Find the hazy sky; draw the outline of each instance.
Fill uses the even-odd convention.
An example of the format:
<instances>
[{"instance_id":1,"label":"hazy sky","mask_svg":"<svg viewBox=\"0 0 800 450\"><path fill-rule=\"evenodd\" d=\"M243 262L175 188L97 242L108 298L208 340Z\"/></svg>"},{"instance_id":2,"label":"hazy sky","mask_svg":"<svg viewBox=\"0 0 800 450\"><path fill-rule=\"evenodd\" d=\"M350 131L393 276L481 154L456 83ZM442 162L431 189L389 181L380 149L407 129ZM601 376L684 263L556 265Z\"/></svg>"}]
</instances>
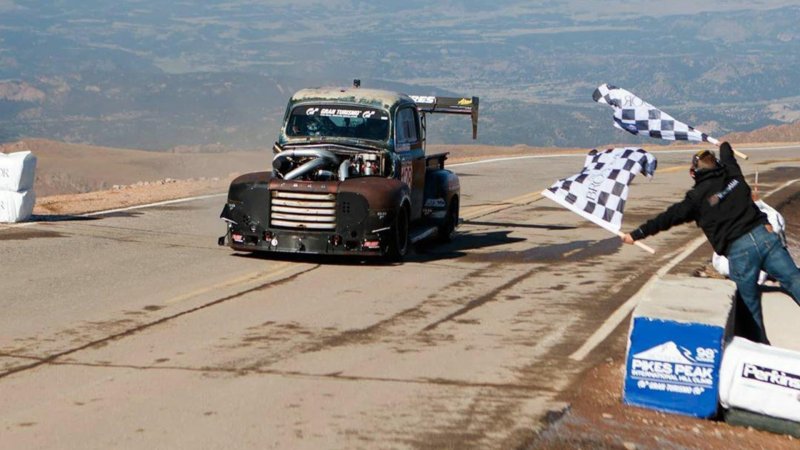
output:
<instances>
[{"instance_id":1,"label":"hazy sky","mask_svg":"<svg viewBox=\"0 0 800 450\"><path fill-rule=\"evenodd\" d=\"M175 3L186 5L195 4L205 6L216 3L221 9L245 11L249 8L280 7L294 7L305 8L318 6L327 9L354 10L378 8L389 10L405 10L409 8L421 9L422 4L425 10L442 12L497 11L504 14L516 11L561 13L582 18L602 17L624 13L636 15L690 14L704 12L775 8L784 6L797 5L797 1L785 0L708 0L704 1L692 0L550 0L541 1L497 0L490 2L483 0L443 0L436 2L381 2L354 0L234 0L225 1L186 0ZM16 7L35 9L38 2L29 0L0 0L0 11ZM113 3L118 7L125 9L134 8L151 2L146 0L130 1L121 0ZM69 9L70 2L61 2L64 9ZM171 9L166 4L164 9Z\"/></svg>"},{"instance_id":2,"label":"hazy sky","mask_svg":"<svg viewBox=\"0 0 800 450\"><path fill-rule=\"evenodd\" d=\"M497 0L490 2L482 0L445 0L436 2L426 2L425 10L452 11L456 13L472 11L493 11L502 15L524 11L529 13L536 12L560 13L584 19L617 15L621 13L636 15L657 15L690 14L705 12L716 12L753 9L766 9L797 5L796 0L673 0L548 0L541 1ZM389 9L407 9L409 4L416 9L420 7L413 2L385 2L381 3L349 0L273 0L269 1L250 1L246 2L254 5L309 6L323 5L327 7L352 8L366 5Z\"/></svg>"},{"instance_id":3,"label":"hazy sky","mask_svg":"<svg viewBox=\"0 0 800 450\"><path fill-rule=\"evenodd\" d=\"M593 13L601 16L617 14L623 12L635 15L657 15L690 14L705 12L716 12L753 9L767 9L793 5L797 5L797 1L777 0L707 0L703 1L693 0L638 0L634 1L628 0L574 0L563 2L556 1L544 3L566 5L561 8L583 18L589 18Z\"/></svg>"},{"instance_id":4,"label":"hazy sky","mask_svg":"<svg viewBox=\"0 0 800 450\"><path fill-rule=\"evenodd\" d=\"M14 1L10 0L0 0L0 11L6 11L11 9L15 7Z\"/></svg>"}]
</instances>

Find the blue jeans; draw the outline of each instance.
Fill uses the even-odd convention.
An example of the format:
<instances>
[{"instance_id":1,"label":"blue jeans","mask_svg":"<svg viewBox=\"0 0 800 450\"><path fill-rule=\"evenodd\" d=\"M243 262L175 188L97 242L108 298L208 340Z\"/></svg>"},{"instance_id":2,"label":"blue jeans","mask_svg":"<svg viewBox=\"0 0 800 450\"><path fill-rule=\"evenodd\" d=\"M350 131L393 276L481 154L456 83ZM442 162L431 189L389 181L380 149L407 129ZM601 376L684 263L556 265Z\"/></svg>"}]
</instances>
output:
<instances>
[{"instance_id":1,"label":"blue jeans","mask_svg":"<svg viewBox=\"0 0 800 450\"><path fill-rule=\"evenodd\" d=\"M769 343L764 326L761 304L761 292L757 283L759 271L763 270L779 282L782 288L790 294L800 306L800 272L777 234L768 232L765 226L759 225L733 242L728 250L728 257L730 268L730 278L736 283L739 294L759 329L761 343Z\"/></svg>"}]
</instances>

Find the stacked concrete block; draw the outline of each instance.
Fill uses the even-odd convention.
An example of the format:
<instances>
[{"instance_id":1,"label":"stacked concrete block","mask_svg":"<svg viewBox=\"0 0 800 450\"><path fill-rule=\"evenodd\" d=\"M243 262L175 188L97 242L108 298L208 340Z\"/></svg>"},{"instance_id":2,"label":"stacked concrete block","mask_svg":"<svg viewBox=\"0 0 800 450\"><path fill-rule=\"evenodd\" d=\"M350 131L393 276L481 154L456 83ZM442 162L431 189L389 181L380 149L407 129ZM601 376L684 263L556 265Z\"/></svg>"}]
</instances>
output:
<instances>
[{"instance_id":1,"label":"stacked concrete block","mask_svg":"<svg viewBox=\"0 0 800 450\"><path fill-rule=\"evenodd\" d=\"M623 400L628 404L669 412L704 418L716 416L718 408L719 370L724 347L733 329L735 285L728 281L683 277L657 279L642 293L632 317L628 345L626 372L624 381Z\"/></svg>"},{"instance_id":2,"label":"stacked concrete block","mask_svg":"<svg viewBox=\"0 0 800 450\"><path fill-rule=\"evenodd\" d=\"M33 188L37 158L29 151L6 154L0 154L0 222L19 222L27 220L32 214L35 203L35 194Z\"/></svg>"}]
</instances>

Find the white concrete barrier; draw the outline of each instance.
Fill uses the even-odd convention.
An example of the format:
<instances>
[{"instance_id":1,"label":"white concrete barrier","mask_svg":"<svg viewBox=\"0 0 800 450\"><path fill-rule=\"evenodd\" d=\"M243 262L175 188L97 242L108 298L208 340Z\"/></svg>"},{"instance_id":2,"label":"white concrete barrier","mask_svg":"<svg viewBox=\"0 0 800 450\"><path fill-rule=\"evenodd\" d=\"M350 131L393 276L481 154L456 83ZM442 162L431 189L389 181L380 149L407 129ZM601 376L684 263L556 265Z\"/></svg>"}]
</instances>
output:
<instances>
[{"instance_id":1,"label":"white concrete barrier","mask_svg":"<svg viewBox=\"0 0 800 450\"><path fill-rule=\"evenodd\" d=\"M8 154L0 153L0 191L22 192L33 189L37 159L34 154L29 151L25 151Z\"/></svg>"},{"instance_id":2,"label":"white concrete barrier","mask_svg":"<svg viewBox=\"0 0 800 450\"><path fill-rule=\"evenodd\" d=\"M719 369L725 343L733 331L735 286L731 281L683 277L666 277L655 281L643 292L633 313L630 327L623 394L623 401L628 404L670 412L705 418L716 416L718 408Z\"/></svg>"}]
</instances>

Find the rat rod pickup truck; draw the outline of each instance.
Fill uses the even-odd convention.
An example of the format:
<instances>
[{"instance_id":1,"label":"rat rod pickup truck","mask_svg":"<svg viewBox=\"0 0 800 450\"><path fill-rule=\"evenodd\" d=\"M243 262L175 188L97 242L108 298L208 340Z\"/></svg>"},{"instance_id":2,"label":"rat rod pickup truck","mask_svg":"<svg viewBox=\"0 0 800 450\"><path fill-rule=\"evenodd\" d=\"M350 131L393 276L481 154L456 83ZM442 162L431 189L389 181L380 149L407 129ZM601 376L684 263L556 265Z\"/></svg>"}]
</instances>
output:
<instances>
[{"instance_id":1,"label":"rat rod pickup truck","mask_svg":"<svg viewBox=\"0 0 800 450\"><path fill-rule=\"evenodd\" d=\"M289 101L278 140L274 145L273 170L246 174L232 181L221 217L227 224L227 233L218 242L238 251L374 256L381 256L400 261L407 253L411 244L432 238L447 242L452 238L459 219L460 184L457 175L443 167L448 153L425 155L426 114L445 113L471 115L474 140L477 136L478 97L464 98L424 96L417 97L389 91L359 88L355 82L353 88L320 88L299 90Z\"/></svg>"}]
</instances>

